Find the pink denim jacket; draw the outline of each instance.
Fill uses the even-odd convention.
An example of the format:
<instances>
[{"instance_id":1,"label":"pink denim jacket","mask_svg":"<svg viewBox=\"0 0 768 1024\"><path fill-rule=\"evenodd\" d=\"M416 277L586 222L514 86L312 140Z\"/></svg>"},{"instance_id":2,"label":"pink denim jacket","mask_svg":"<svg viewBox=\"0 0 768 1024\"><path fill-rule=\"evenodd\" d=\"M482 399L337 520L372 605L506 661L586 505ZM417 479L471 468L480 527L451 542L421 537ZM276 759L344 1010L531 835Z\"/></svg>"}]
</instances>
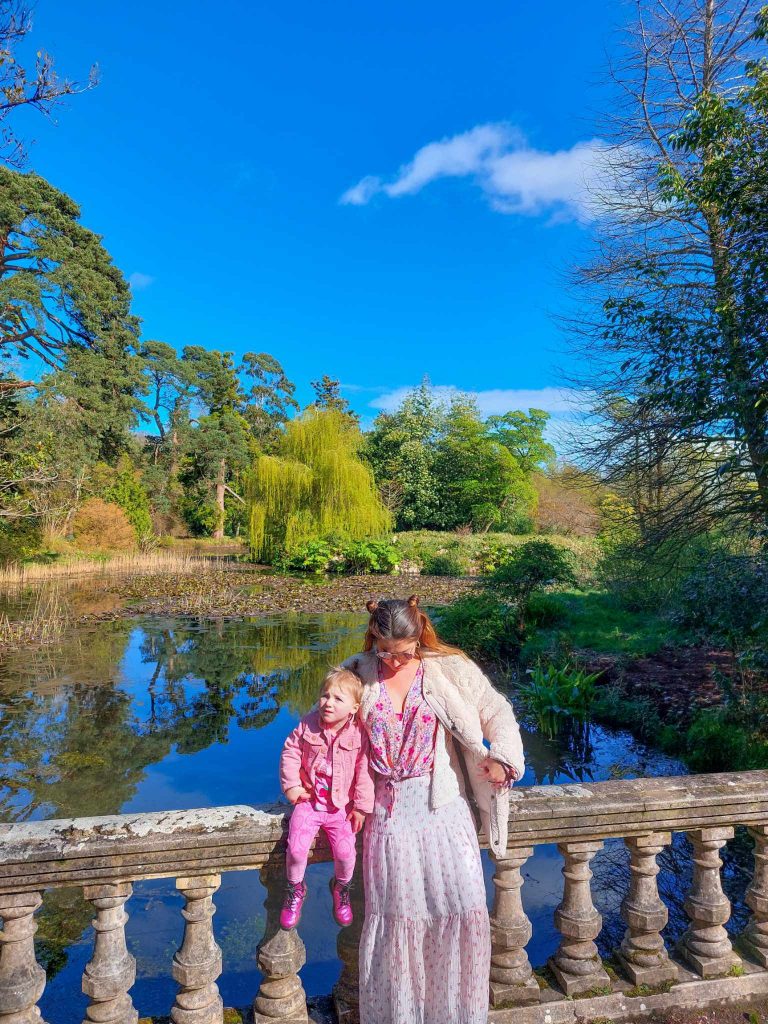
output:
<instances>
[{"instance_id":1,"label":"pink denim jacket","mask_svg":"<svg viewBox=\"0 0 768 1024\"><path fill-rule=\"evenodd\" d=\"M371 813L374 803L374 782L369 760L369 739L359 720L356 716L340 730L333 746L333 760L331 800L335 808ZM311 791L314 787L316 766L323 763L327 755L328 742L320 723L318 709L314 708L299 723L286 739L280 758L280 783L284 793L296 786L304 786Z\"/></svg>"}]
</instances>

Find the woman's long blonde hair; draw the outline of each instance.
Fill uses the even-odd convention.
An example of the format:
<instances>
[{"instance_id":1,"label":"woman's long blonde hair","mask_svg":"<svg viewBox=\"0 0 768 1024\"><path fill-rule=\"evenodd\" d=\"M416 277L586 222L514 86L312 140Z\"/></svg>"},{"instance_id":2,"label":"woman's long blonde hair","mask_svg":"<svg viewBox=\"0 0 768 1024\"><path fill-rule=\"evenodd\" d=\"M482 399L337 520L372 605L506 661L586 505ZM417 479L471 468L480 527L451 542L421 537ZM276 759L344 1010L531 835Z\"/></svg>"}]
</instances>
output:
<instances>
[{"instance_id":1,"label":"woman's long blonde hair","mask_svg":"<svg viewBox=\"0 0 768 1024\"><path fill-rule=\"evenodd\" d=\"M419 606L419 597L413 593L407 600L398 599L370 600L365 604L370 616L364 640L363 650L368 651L372 649L377 639L418 639L420 653L429 655L440 654L457 654L468 657L461 649L440 639L429 617Z\"/></svg>"}]
</instances>

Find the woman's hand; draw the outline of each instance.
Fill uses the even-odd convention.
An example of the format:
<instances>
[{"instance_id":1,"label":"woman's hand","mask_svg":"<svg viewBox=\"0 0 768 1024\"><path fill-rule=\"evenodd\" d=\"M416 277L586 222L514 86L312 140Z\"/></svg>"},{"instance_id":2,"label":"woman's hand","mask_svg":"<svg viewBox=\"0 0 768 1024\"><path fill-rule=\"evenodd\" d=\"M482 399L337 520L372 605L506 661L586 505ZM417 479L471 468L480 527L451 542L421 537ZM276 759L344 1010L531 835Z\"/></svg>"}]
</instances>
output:
<instances>
[{"instance_id":1,"label":"woman's hand","mask_svg":"<svg viewBox=\"0 0 768 1024\"><path fill-rule=\"evenodd\" d=\"M507 773L505 768L500 762L495 760L488 755L485 759L478 764L478 769L482 775L490 781L495 786L501 787L507 784Z\"/></svg>"},{"instance_id":2,"label":"woman's hand","mask_svg":"<svg viewBox=\"0 0 768 1024\"><path fill-rule=\"evenodd\" d=\"M304 786L295 786L287 790L285 794L287 799L293 804L310 800L310 794Z\"/></svg>"},{"instance_id":3,"label":"woman's hand","mask_svg":"<svg viewBox=\"0 0 768 1024\"><path fill-rule=\"evenodd\" d=\"M349 813L347 817L350 822L353 833L358 834L361 830L365 822L366 814L358 810L354 810Z\"/></svg>"}]
</instances>

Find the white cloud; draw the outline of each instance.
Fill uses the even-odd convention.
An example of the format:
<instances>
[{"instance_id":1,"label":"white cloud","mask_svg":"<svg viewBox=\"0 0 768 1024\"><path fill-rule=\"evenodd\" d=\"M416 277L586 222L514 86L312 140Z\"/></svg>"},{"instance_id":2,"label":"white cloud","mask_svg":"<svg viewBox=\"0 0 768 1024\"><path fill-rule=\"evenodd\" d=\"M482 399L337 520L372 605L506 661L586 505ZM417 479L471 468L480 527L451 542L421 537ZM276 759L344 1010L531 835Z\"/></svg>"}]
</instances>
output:
<instances>
[{"instance_id":1,"label":"white cloud","mask_svg":"<svg viewBox=\"0 0 768 1024\"><path fill-rule=\"evenodd\" d=\"M128 283L132 290L136 291L144 289L154 283L155 278L147 274L140 272L133 272L128 278Z\"/></svg>"},{"instance_id":2,"label":"white cloud","mask_svg":"<svg viewBox=\"0 0 768 1024\"><path fill-rule=\"evenodd\" d=\"M501 212L534 215L549 213L558 219L564 218L588 221L596 217L590 189L606 172L608 146L598 138L579 142L570 148L551 152L532 148L518 129L508 123L492 123L478 126L464 133L430 143L419 149L411 161L403 166L390 182L376 176L366 176L342 195L339 202L346 205L365 205L379 193L394 198L417 192L433 181L447 177L470 177L482 191L493 208Z\"/></svg>"},{"instance_id":3,"label":"white cloud","mask_svg":"<svg viewBox=\"0 0 768 1024\"><path fill-rule=\"evenodd\" d=\"M526 410L536 408L547 412L554 416L572 416L585 410L589 402L587 393L576 389L549 387L534 389L492 389L472 391L452 385L434 385L429 390L437 401L448 401L456 395L464 394L474 398L483 416L501 415L511 410ZM370 407L390 412L398 408L406 396L414 391L413 386L402 386L381 394L368 403Z\"/></svg>"}]
</instances>

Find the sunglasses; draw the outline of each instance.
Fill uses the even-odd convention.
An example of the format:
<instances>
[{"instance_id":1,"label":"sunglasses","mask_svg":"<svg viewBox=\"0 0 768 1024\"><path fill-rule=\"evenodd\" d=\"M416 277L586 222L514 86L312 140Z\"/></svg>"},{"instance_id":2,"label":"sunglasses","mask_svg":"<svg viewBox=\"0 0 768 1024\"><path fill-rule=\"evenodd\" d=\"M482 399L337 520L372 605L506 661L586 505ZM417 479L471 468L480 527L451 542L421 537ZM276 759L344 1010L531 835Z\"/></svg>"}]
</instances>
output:
<instances>
[{"instance_id":1,"label":"sunglasses","mask_svg":"<svg viewBox=\"0 0 768 1024\"><path fill-rule=\"evenodd\" d=\"M376 655L379 659L387 661L394 659L398 659L406 662L412 660L418 656L416 651L410 652L394 652L380 651L376 650Z\"/></svg>"}]
</instances>

